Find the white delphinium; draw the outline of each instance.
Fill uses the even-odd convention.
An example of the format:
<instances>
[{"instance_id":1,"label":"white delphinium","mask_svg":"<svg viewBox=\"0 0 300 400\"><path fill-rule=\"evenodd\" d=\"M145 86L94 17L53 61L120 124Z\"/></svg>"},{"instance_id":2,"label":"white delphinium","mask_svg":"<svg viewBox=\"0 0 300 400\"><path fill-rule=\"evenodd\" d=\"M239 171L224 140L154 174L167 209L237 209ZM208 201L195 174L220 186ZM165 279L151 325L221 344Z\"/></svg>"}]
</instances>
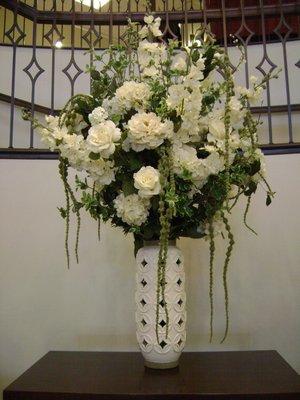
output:
<instances>
[{"instance_id":1,"label":"white delphinium","mask_svg":"<svg viewBox=\"0 0 300 400\"><path fill-rule=\"evenodd\" d=\"M186 72L187 68L187 58L186 53L182 52L181 52L177 54L172 58L171 67L170 65L171 70L175 70L181 72Z\"/></svg>"},{"instance_id":2,"label":"white delphinium","mask_svg":"<svg viewBox=\"0 0 300 400\"><path fill-rule=\"evenodd\" d=\"M83 169L82 168L82 163L84 162L86 155L86 149L84 137L82 135L72 134L68 134L63 137L62 143L58 146L62 157L68 159L71 166L79 170Z\"/></svg>"},{"instance_id":3,"label":"white delphinium","mask_svg":"<svg viewBox=\"0 0 300 400\"><path fill-rule=\"evenodd\" d=\"M185 99L188 98L189 94L188 90L187 90L183 84L175 84L170 86L168 90L168 94L166 102L169 108L176 110L178 114L182 114Z\"/></svg>"},{"instance_id":4,"label":"white delphinium","mask_svg":"<svg viewBox=\"0 0 300 400\"><path fill-rule=\"evenodd\" d=\"M237 92L242 96L247 97L245 98L249 101L250 105L254 105L258 103L261 99L263 91L263 86L258 84L257 85L258 79L257 77L252 75L251 77L250 75L250 82L252 85L252 87L248 89L248 88L240 86L236 87Z\"/></svg>"},{"instance_id":5,"label":"white delphinium","mask_svg":"<svg viewBox=\"0 0 300 400\"><path fill-rule=\"evenodd\" d=\"M229 102L230 114L230 122L233 124L235 124L239 122L243 122L243 121L246 111L243 107L240 101L234 96L232 97L231 97Z\"/></svg>"},{"instance_id":6,"label":"white delphinium","mask_svg":"<svg viewBox=\"0 0 300 400\"><path fill-rule=\"evenodd\" d=\"M253 181L258 182L262 180L262 179L266 177L266 164L264 155L261 149L256 149L254 153L254 155L255 159L260 161L260 171L253 176L252 179Z\"/></svg>"},{"instance_id":7,"label":"white delphinium","mask_svg":"<svg viewBox=\"0 0 300 400\"><path fill-rule=\"evenodd\" d=\"M165 45L160 43L156 43L150 42L146 40L142 40L139 44L137 51L138 59L141 70L142 75L146 77L146 76L150 77L157 76L161 73L160 68L161 68L161 64L167 60L167 53Z\"/></svg>"},{"instance_id":8,"label":"white delphinium","mask_svg":"<svg viewBox=\"0 0 300 400\"><path fill-rule=\"evenodd\" d=\"M92 126L99 124L103 122L108 118L108 114L106 110L102 107L100 106L96 108L88 116L90 122Z\"/></svg>"},{"instance_id":9,"label":"white delphinium","mask_svg":"<svg viewBox=\"0 0 300 400\"><path fill-rule=\"evenodd\" d=\"M62 140L68 133L68 130L66 126L59 127L59 117L49 115L45 117L46 124L46 128L41 128L39 129L39 133L41 137L41 141L52 151L57 150L59 144Z\"/></svg>"},{"instance_id":10,"label":"white delphinium","mask_svg":"<svg viewBox=\"0 0 300 400\"><path fill-rule=\"evenodd\" d=\"M117 213L117 216L122 219L122 221L130 225L134 225L139 226L146 222L149 213L148 208L149 210L150 203L148 199L142 198L137 194L132 194L125 197L124 193L120 193L115 199L113 203Z\"/></svg>"},{"instance_id":11,"label":"white delphinium","mask_svg":"<svg viewBox=\"0 0 300 400\"><path fill-rule=\"evenodd\" d=\"M170 120L162 121L161 118L154 113L144 113L138 113L132 116L132 117L128 122L128 134L127 138L124 142L123 148L126 149L131 148L136 151L141 151L145 149L152 149L156 148L162 144L164 140L173 136L173 124Z\"/></svg>"},{"instance_id":12,"label":"white delphinium","mask_svg":"<svg viewBox=\"0 0 300 400\"><path fill-rule=\"evenodd\" d=\"M89 129L88 134L86 141L88 150L94 153L100 153L102 157L107 158L114 153L115 149L115 142L119 141L121 137L121 132L112 121L108 120L93 126Z\"/></svg>"},{"instance_id":13,"label":"white delphinium","mask_svg":"<svg viewBox=\"0 0 300 400\"><path fill-rule=\"evenodd\" d=\"M73 132L80 134L82 130L88 126L88 124L84 121L83 116L77 113L75 117L75 119L73 123Z\"/></svg>"},{"instance_id":14,"label":"white delphinium","mask_svg":"<svg viewBox=\"0 0 300 400\"><path fill-rule=\"evenodd\" d=\"M160 17L154 18L154 16L152 15L146 15L144 18L145 25L143 27L139 32L139 35L141 39L143 39L150 35L151 37L151 35L155 37L161 37L162 33L160 29L161 18Z\"/></svg>"},{"instance_id":15,"label":"white delphinium","mask_svg":"<svg viewBox=\"0 0 300 400\"><path fill-rule=\"evenodd\" d=\"M145 82L126 81L123 85L116 90L116 98L119 103L121 108L129 110L129 109L134 108L138 109L145 108L149 99L151 96L150 88Z\"/></svg>"},{"instance_id":16,"label":"white delphinium","mask_svg":"<svg viewBox=\"0 0 300 400\"><path fill-rule=\"evenodd\" d=\"M138 193L141 197L145 197L147 198L151 197L160 193L161 186L160 185L160 175L157 169L156 169L151 166L146 166L148 167L143 167L137 172L133 175L134 179L134 185L137 190L138 188Z\"/></svg>"},{"instance_id":17,"label":"white delphinium","mask_svg":"<svg viewBox=\"0 0 300 400\"><path fill-rule=\"evenodd\" d=\"M184 83L186 87L194 88L196 86L194 85L199 85L199 81L203 81L204 76L203 72L205 68L205 60L201 54L200 56L196 63L191 65L189 73L185 76Z\"/></svg>"}]
</instances>

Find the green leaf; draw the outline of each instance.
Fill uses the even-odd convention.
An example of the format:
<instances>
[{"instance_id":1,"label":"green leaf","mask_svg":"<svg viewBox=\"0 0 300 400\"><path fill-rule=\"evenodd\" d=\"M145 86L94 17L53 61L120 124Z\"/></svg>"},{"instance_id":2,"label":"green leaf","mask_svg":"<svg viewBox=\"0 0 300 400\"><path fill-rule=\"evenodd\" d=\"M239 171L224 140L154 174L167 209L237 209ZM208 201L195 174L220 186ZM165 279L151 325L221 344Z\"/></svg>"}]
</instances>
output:
<instances>
[{"instance_id":1,"label":"green leaf","mask_svg":"<svg viewBox=\"0 0 300 400\"><path fill-rule=\"evenodd\" d=\"M98 153L90 152L89 154L89 158L92 160L96 160L100 159L100 154Z\"/></svg>"},{"instance_id":2,"label":"green leaf","mask_svg":"<svg viewBox=\"0 0 300 400\"><path fill-rule=\"evenodd\" d=\"M268 194L266 198L266 206L268 206L272 203L272 199L270 195Z\"/></svg>"},{"instance_id":3,"label":"green leaf","mask_svg":"<svg viewBox=\"0 0 300 400\"><path fill-rule=\"evenodd\" d=\"M250 175L252 176L259 172L261 168L261 165L260 160L255 160L250 166Z\"/></svg>"},{"instance_id":4,"label":"green leaf","mask_svg":"<svg viewBox=\"0 0 300 400\"><path fill-rule=\"evenodd\" d=\"M255 181L250 181L248 185L248 187L245 191L244 194L247 196L249 196L256 192L257 187L257 183L253 182Z\"/></svg>"},{"instance_id":5,"label":"green leaf","mask_svg":"<svg viewBox=\"0 0 300 400\"><path fill-rule=\"evenodd\" d=\"M136 189L135 189L133 180L129 179L127 179L122 182L122 190L125 196L125 197L134 193L135 193Z\"/></svg>"},{"instance_id":6,"label":"green leaf","mask_svg":"<svg viewBox=\"0 0 300 400\"><path fill-rule=\"evenodd\" d=\"M65 219L67 215L67 213L66 209L62 207L59 207L57 208L62 218Z\"/></svg>"}]
</instances>

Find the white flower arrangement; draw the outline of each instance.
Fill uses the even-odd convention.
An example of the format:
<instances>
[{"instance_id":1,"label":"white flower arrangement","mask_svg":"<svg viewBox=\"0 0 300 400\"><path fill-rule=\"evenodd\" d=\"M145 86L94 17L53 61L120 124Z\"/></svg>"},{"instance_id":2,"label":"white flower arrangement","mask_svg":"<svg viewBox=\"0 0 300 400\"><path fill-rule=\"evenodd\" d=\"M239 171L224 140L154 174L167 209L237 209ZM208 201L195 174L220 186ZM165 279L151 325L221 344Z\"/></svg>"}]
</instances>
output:
<instances>
[{"instance_id":1,"label":"white flower arrangement","mask_svg":"<svg viewBox=\"0 0 300 400\"><path fill-rule=\"evenodd\" d=\"M33 119L28 113L24 113L24 118L31 119L40 132L42 139L46 146L60 155L60 173L65 187L66 207L59 209L67 224L66 237L67 254L69 263L68 239L70 212L75 211L80 227L80 209L84 208L97 220L109 221L114 225L134 234L136 251L145 240L159 240L160 244L158 293L162 298L169 239L184 237L207 237L210 242L210 277L213 277L214 239L220 230L229 240L224 267L224 279L227 323L224 339L228 330L228 310L226 273L234 242L227 215L243 194L247 197L247 206L244 217L245 225L251 199L260 181L267 189L267 206L274 195L266 181L263 155L258 146L257 129L259 122L254 120L249 105L258 101L267 81L273 76L267 75L260 81L254 77L250 78L251 88L236 87L227 55L215 42L210 32L200 32L194 37L189 46L178 49L177 41L170 41L168 45L161 41L160 19L148 14L144 19L145 25L137 35L134 24L129 23L127 34L128 46L116 46L108 49L108 61L104 64L105 54L96 56L94 60L103 65L99 72L93 67L91 71L93 89L91 95L77 95L70 99L58 117L48 116L44 125ZM81 192L81 197L78 201L68 179L68 166L87 173L85 179L76 178L77 191ZM219 82L214 79L214 72L220 70L224 79ZM77 233L76 254L78 246L79 229Z\"/></svg>"}]
</instances>

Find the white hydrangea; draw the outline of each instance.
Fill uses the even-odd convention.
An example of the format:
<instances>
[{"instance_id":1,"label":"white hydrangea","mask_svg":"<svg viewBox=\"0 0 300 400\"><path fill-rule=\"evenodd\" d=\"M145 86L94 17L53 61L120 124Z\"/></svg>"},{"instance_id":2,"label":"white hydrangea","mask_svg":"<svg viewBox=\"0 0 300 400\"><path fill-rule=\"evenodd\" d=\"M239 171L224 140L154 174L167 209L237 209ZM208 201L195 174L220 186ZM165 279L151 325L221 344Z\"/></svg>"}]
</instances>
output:
<instances>
[{"instance_id":1,"label":"white hydrangea","mask_svg":"<svg viewBox=\"0 0 300 400\"><path fill-rule=\"evenodd\" d=\"M148 208L149 210L150 203L148 199L143 199L137 194L132 194L125 197L124 193L120 193L114 201L114 206L116 210L118 217L122 219L122 221L130 225L134 225L139 226L146 222L149 213Z\"/></svg>"},{"instance_id":2,"label":"white hydrangea","mask_svg":"<svg viewBox=\"0 0 300 400\"><path fill-rule=\"evenodd\" d=\"M174 171L177 175L181 176L184 172L184 170L188 171L191 175L191 178L195 185L199 188L203 187L206 182L209 175L209 172L206 166L205 160L199 159L195 148L185 144L180 145L176 145L173 147L174 161Z\"/></svg>"},{"instance_id":3,"label":"white hydrangea","mask_svg":"<svg viewBox=\"0 0 300 400\"><path fill-rule=\"evenodd\" d=\"M167 53L165 45L161 43L150 42L146 40L142 40L139 44L137 52L138 56L138 60L141 68L141 72L143 77L160 77L161 73L160 68L161 64L167 60Z\"/></svg>"},{"instance_id":4,"label":"white hydrangea","mask_svg":"<svg viewBox=\"0 0 300 400\"><path fill-rule=\"evenodd\" d=\"M261 149L256 149L254 155L254 157L260 161L260 171L255 174L252 178L253 181L258 182L262 180L266 175L266 166L265 157Z\"/></svg>"},{"instance_id":5,"label":"white hydrangea","mask_svg":"<svg viewBox=\"0 0 300 400\"><path fill-rule=\"evenodd\" d=\"M145 166L147 167L142 167L139 171L134 174L134 185L137 190L138 188L138 193L141 197L145 197L147 198L151 197L160 193L161 186L160 185L160 175L157 169L156 169L151 166Z\"/></svg>"},{"instance_id":6,"label":"white hydrangea","mask_svg":"<svg viewBox=\"0 0 300 400\"><path fill-rule=\"evenodd\" d=\"M161 37L162 33L160 29L161 18L160 17L154 18L154 16L152 15L147 15L144 17L144 21L146 25L140 30L139 34L140 38L144 39L145 38L149 35L153 35L155 37Z\"/></svg>"},{"instance_id":7,"label":"white hydrangea","mask_svg":"<svg viewBox=\"0 0 300 400\"><path fill-rule=\"evenodd\" d=\"M103 107L99 106L92 111L92 113L90 113L88 117L91 124L93 126L101 123L108 118L108 114L106 110Z\"/></svg>"},{"instance_id":8,"label":"white hydrangea","mask_svg":"<svg viewBox=\"0 0 300 400\"><path fill-rule=\"evenodd\" d=\"M210 174L214 175L218 175L217 174L225 169L225 161L224 157L220 155L217 151L214 151L205 159L204 160L205 165Z\"/></svg>"},{"instance_id":9,"label":"white hydrangea","mask_svg":"<svg viewBox=\"0 0 300 400\"><path fill-rule=\"evenodd\" d=\"M151 95L150 86L143 82L126 81L123 85L116 90L116 98L120 105L120 107L128 110L132 108L140 109L141 108L145 108L149 99Z\"/></svg>"},{"instance_id":10,"label":"white hydrangea","mask_svg":"<svg viewBox=\"0 0 300 400\"><path fill-rule=\"evenodd\" d=\"M152 149L156 148L161 145L166 138L171 138L173 135L173 124L170 120L162 121L155 113L151 112L152 113L138 113L132 116L132 117L128 122L128 134L127 138L124 142L124 149L130 147L136 151L141 151L145 149Z\"/></svg>"},{"instance_id":11,"label":"white hydrangea","mask_svg":"<svg viewBox=\"0 0 300 400\"><path fill-rule=\"evenodd\" d=\"M121 132L112 121L107 120L99 124L95 125L90 128L88 132L88 136L86 140L88 150L94 153L100 153L102 157L107 158L114 153L115 149L115 142L119 141L121 137Z\"/></svg>"}]
</instances>

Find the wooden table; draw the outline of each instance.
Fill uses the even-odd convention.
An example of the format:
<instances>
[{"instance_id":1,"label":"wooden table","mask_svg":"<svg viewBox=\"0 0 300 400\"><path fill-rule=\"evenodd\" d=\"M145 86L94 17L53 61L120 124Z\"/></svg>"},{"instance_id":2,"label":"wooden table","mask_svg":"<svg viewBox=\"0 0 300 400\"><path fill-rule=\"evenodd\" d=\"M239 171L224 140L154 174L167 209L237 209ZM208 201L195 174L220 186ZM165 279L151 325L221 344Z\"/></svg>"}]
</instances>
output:
<instances>
[{"instance_id":1,"label":"wooden table","mask_svg":"<svg viewBox=\"0 0 300 400\"><path fill-rule=\"evenodd\" d=\"M92 400L96 399L107 400L124 400L131 399L140 400L144 399L151 400L163 399L172 400L220 399L224 400L269 399L300 399L300 377L276 351L252 351L250 352L206 352L184 353L181 358L179 368L164 371L152 370L144 368L141 353L117 352L49 352L6 389L4 391L4 400Z\"/></svg>"}]
</instances>

